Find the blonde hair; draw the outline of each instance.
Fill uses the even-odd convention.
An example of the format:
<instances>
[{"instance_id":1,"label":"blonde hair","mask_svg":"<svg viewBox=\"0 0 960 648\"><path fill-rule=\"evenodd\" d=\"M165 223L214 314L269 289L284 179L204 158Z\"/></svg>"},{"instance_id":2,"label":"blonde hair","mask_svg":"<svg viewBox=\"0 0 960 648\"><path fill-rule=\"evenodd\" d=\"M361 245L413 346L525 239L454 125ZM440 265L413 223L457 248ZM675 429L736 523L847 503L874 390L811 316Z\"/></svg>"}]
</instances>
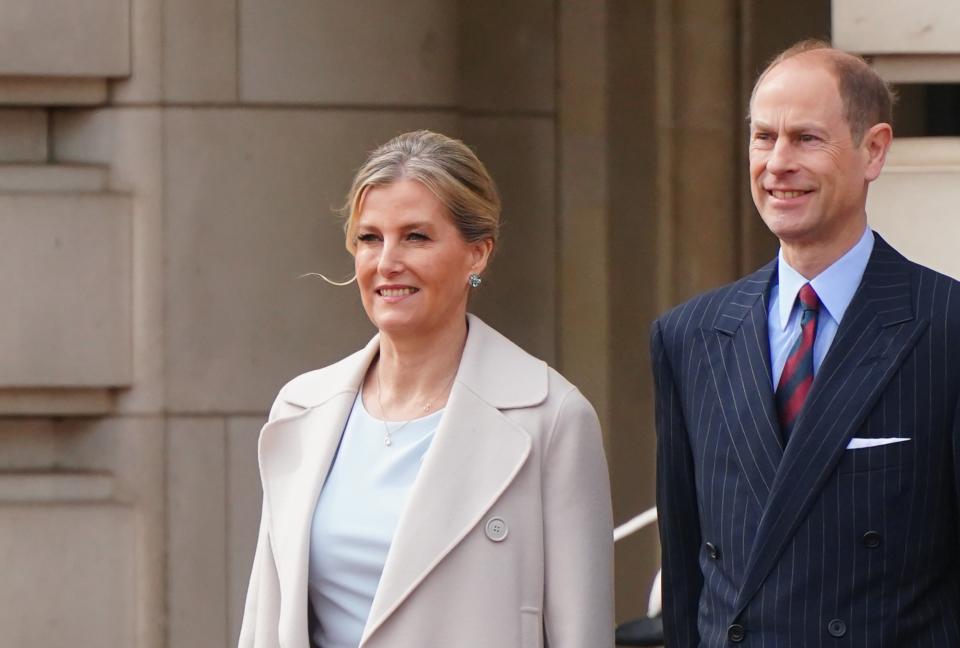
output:
<instances>
[{"instance_id":1,"label":"blonde hair","mask_svg":"<svg viewBox=\"0 0 960 648\"><path fill-rule=\"evenodd\" d=\"M466 242L474 242L489 239L496 245L499 232L501 202L493 181L483 164L463 142L429 130L419 130L399 135L372 151L355 176L341 212L345 218L346 248L353 254L356 250L356 222L366 194L371 188L388 185L406 179L418 181L430 190L447 209L454 223Z\"/></svg>"}]
</instances>

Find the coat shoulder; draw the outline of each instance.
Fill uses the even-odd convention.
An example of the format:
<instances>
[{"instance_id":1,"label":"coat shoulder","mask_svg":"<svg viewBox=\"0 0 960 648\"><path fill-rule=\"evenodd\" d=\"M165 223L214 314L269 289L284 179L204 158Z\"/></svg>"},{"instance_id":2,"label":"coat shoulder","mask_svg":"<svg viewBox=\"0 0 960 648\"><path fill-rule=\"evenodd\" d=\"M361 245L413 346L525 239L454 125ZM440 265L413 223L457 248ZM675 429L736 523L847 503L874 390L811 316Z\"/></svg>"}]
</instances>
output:
<instances>
[{"instance_id":1,"label":"coat shoulder","mask_svg":"<svg viewBox=\"0 0 960 648\"><path fill-rule=\"evenodd\" d=\"M944 322L950 331L960 330L960 281L947 275L907 258L878 235L878 251L877 260L881 271L890 268L900 268L899 272L905 271L909 275L913 300L917 315L929 318L933 323Z\"/></svg>"},{"instance_id":2,"label":"coat shoulder","mask_svg":"<svg viewBox=\"0 0 960 648\"><path fill-rule=\"evenodd\" d=\"M652 334L655 340L660 337L659 343L668 346L681 342L689 336L706 327L712 327L723 306L739 295L754 295L765 292L768 288L775 261L755 272L742 278L706 292L699 294L667 311L655 320L652 327Z\"/></svg>"},{"instance_id":3,"label":"coat shoulder","mask_svg":"<svg viewBox=\"0 0 960 648\"><path fill-rule=\"evenodd\" d=\"M944 319L951 330L960 330L960 281L930 268L907 260L913 271L916 301L919 313L926 315L934 319Z\"/></svg>"},{"instance_id":4,"label":"coat shoulder","mask_svg":"<svg viewBox=\"0 0 960 648\"><path fill-rule=\"evenodd\" d=\"M357 351L339 361L321 368L305 372L288 381L280 390L271 409L270 420L320 404L333 397L346 391L356 391L372 358L371 344L365 348Z\"/></svg>"}]
</instances>

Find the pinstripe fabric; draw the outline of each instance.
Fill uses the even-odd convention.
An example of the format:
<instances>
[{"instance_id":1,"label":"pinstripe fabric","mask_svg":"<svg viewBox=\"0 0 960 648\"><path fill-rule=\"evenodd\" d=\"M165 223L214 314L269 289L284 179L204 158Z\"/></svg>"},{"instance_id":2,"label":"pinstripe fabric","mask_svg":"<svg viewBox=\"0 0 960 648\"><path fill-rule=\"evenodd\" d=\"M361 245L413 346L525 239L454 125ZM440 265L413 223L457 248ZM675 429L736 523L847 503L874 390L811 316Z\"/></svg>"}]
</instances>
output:
<instances>
[{"instance_id":1,"label":"pinstripe fabric","mask_svg":"<svg viewBox=\"0 0 960 648\"><path fill-rule=\"evenodd\" d=\"M741 646L812 648L822 646L906 648L960 646L960 328L960 284L903 258L878 236L869 265L817 376L786 448L782 447L770 379L766 295L776 264L771 263L749 277L676 307L653 324L652 351L657 397L658 466L657 485L664 572L664 625L670 647L729 646L728 627L736 622L746 631ZM909 437L907 442L847 451L850 437ZM706 551L708 541L718 552Z\"/></svg>"}]
</instances>

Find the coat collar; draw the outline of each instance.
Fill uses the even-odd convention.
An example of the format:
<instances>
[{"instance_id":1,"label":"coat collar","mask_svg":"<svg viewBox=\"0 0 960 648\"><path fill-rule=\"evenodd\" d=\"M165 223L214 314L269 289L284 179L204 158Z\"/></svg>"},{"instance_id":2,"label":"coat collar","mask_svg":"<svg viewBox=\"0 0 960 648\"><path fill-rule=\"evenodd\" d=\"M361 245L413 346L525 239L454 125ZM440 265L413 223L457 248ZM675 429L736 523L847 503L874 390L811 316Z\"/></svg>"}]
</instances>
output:
<instances>
[{"instance_id":1,"label":"coat collar","mask_svg":"<svg viewBox=\"0 0 960 648\"><path fill-rule=\"evenodd\" d=\"M760 587L841 459L848 440L863 421L896 371L927 327L929 321L915 316L913 305L914 293L912 265L877 234L875 246L862 280L815 379L803 411L797 421L776 472L757 531L736 603L737 615L741 612Z\"/></svg>"},{"instance_id":2,"label":"coat collar","mask_svg":"<svg viewBox=\"0 0 960 648\"><path fill-rule=\"evenodd\" d=\"M535 406L547 397L548 376L546 363L531 356L473 314L467 314L468 334L455 383L469 389L485 402L499 409L506 409ZM306 409L318 406L341 394L358 392L367 370L379 350L379 335L375 335L364 348L330 366L303 374L290 382L281 391L278 397L289 403ZM509 366L511 371L503 371L504 366Z\"/></svg>"},{"instance_id":3,"label":"coat collar","mask_svg":"<svg viewBox=\"0 0 960 648\"><path fill-rule=\"evenodd\" d=\"M451 550L474 528L523 467L533 445L529 434L504 415L502 409L536 406L548 397L548 365L527 354L476 317L468 315L469 332L459 368L433 443L428 451L397 527L361 643L364 647ZM286 645L306 648L309 533L316 501L333 460L349 413L366 371L380 347L376 336L365 348L332 366L297 377L281 390L279 398L302 409L298 413L269 422L261 433L259 458L271 538L281 594L280 633Z\"/></svg>"}]
</instances>

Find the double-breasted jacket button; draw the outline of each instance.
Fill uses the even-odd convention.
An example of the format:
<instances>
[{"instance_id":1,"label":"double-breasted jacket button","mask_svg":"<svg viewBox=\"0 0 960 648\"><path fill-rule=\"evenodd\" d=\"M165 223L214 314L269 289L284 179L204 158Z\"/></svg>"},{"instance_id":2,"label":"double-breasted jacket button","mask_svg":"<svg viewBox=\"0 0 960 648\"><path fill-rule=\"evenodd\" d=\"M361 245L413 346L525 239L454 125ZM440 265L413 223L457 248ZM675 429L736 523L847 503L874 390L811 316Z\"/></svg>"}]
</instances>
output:
<instances>
[{"instance_id":1,"label":"double-breasted jacket button","mask_svg":"<svg viewBox=\"0 0 960 648\"><path fill-rule=\"evenodd\" d=\"M878 547L881 543L881 534L876 531L871 530L866 532L862 537L862 541L865 546L869 548L874 548Z\"/></svg>"},{"instance_id":2,"label":"double-breasted jacket button","mask_svg":"<svg viewBox=\"0 0 960 648\"><path fill-rule=\"evenodd\" d=\"M501 542L507 537L509 529L505 521L499 517L492 517L487 522L485 526L485 533L488 538L495 542Z\"/></svg>"},{"instance_id":3,"label":"double-breasted jacket button","mask_svg":"<svg viewBox=\"0 0 960 648\"><path fill-rule=\"evenodd\" d=\"M846 635L847 629L845 622L839 619L833 619L827 623L827 629L830 635L836 638L840 638Z\"/></svg>"},{"instance_id":4,"label":"double-breasted jacket button","mask_svg":"<svg viewBox=\"0 0 960 648\"><path fill-rule=\"evenodd\" d=\"M741 625L736 623L729 626L728 629L727 636L729 640L734 643L739 643L744 640L746 633L745 628Z\"/></svg>"},{"instance_id":5,"label":"double-breasted jacket button","mask_svg":"<svg viewBox=\"0 0 960 648\"><path fill-rule=\"evenodd\" d=\"M710 542L706 542L704 546L710 558L714 560L719 560L721 555L718 547Z\"/></svg>"}]
</instances>

